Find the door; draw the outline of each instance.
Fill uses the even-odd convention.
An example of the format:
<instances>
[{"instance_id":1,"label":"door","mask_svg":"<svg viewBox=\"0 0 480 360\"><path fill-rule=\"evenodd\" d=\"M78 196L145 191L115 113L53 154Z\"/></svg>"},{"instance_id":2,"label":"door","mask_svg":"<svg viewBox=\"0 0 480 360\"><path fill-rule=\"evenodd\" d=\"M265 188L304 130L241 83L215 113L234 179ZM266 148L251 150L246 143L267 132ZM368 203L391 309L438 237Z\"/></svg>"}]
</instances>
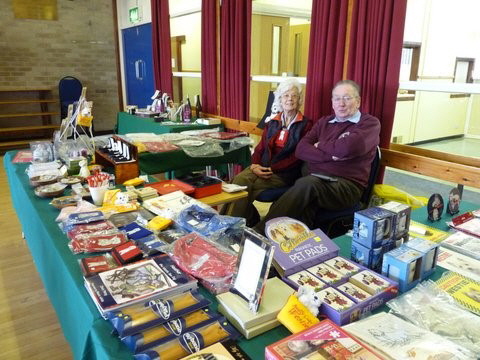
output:
<instances>
[{"instance_id":1,"label":"door","mask_svg":"<svg viewBox=\"0 0 480 360\"><path fill-rule=\"evenodd\" d=\"M122 30L124 49L124 58L126 82L127 100L127 105L136 105L140 108L144 108L152 103L151 97L154 93L153 59L152 50L152 28L151 23L146 24Z\"/></svg>"}]
</instances>

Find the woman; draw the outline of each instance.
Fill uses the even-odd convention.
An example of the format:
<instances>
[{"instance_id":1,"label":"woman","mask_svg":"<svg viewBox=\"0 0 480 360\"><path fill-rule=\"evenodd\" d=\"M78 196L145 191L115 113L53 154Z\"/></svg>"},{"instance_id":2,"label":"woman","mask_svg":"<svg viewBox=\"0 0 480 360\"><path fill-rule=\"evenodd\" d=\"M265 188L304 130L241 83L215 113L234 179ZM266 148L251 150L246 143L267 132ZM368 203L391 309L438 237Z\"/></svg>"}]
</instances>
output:
<instances>
[{"instance_id":1,"label":"woman","mask_svg":"<svg viewBox=\"0 0 480 360\"><path fill-rule=\"evenodd\" d=\"M232 182L239 185L247 186L248 197L232 203L223 212L228 215L247 218L247 226L253 226L261 219L253 203L257 195L265 189L285 187L293 184L300 175L301 161L295 157L295 149L299 141L311 127L311 122L303 116L299 109L302 103L302 87L296 79L285 79L278 87L274 93L275 97L272 106L272 114L267 118L262 137L252 156L252 164L235 177Z\"/></svg>"}]
</instances>

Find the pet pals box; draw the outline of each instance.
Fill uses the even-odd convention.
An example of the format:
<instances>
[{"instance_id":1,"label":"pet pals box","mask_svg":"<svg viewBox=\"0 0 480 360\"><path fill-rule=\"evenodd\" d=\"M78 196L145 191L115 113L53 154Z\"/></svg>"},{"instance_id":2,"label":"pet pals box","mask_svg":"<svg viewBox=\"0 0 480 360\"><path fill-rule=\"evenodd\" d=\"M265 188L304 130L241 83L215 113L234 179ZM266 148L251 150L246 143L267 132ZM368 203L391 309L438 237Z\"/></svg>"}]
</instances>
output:
<instances>
[{"instance_id":1,"label":"pet pals box","mask_svg":"<svg viewBox=\"0 0 480 360\"><path fill-rule=\"evenodd\" d=\"M421 280L428 276L434 272L436 266L439 249L440 244L425 239L417 238L413 238L404 244L408 247L418 251L424 254L422 263Z\"/></svg>"},{"instance_id":2,"label":"pet pals box","mask_svg":"<svg viewBox=\"0 0 480 360\"><path fill-rule=\"evenodd\" d=\"M265 234L271 241L275 249L274 253L273 264L281 276L286 276L310 267L330 258L337 256L339 252L339 248L321 229L310 230L306 225L299 221L288 217L280 217L267 221L265 228Z\"/></svg>"},{"instance_id":3,"label":"pet pals box","mask_svg":"<svg viewBox=\"0 0 480 360\"><path fill-rule=\"evenodd\" d=\"M378 248L390 242L393 238L395 215L393 212L379 207L372 207L367 209L355 212L354 216L353 233L353 241L362 245L368 248Z\"/></svg>"},{"instance_id":4,"label":"pet pals box","mask_svg":"<svg viewBox=\"0 0 480 360\"><path fill-rule=\"evenodd\" d=\"M291 335L272 344L266 347L265 352L265 360L276 360L289 359L293 360L300 359L335 359L344 360L351 359L378 360L382 358L356 339L352 337L331 321L327 319L301 332Z\"/></svg>"},{"instance_id":5,"label":"pet pals box","mask_svg":"<svg viewBox=\"0 0 480 360\"><path fill-rule=\"evenodd\" d=\"M421 279L422 269L423 253L408 247L404 244L398 248L392 250L384 254L382 269L382 274L398 282L400 291L404 292L411 289L419 283Z\"/></svg>"},{"instance_id":6,"label":"pet pals box","mask_svg":"<svg viewBox=\"0 0 480 360\"><path fill-rule=\"evenodd\" d=\"M385 209L394 213L394 221L393 238L396 240L403 238L406 242L408 239L408 235L409 227L411 216L411 207L405 204L393 201L391 201L384 204L377 206L384 209Z\"/></svg>"}]
</instances>

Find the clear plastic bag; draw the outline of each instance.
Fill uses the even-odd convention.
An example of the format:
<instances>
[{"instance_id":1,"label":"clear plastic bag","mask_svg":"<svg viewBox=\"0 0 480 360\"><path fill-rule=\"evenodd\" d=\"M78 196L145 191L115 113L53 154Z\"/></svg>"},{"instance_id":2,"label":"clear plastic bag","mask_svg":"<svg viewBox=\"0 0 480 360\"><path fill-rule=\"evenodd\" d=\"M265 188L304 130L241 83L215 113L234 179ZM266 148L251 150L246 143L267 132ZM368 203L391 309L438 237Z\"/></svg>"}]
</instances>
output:
<instances>
[{"instance_id":1,"label":"clear plastic bag","mask_svg":"<svg viewBox=\"0 0 480 360\"><path fill-rule=\"evenodd\" d=\"M224 151L222 147L218 142L207 139L202 139L203 144L196 146L192 146L186 145L186 142L176 142L176 145L180 146L185 153L189 156L194 157L216 157L224 155Z\"/></svg>"},{"instance_id":2,"label":"clear plastic bag","mask_svg":"<svg viewBox=\"0 0 480 360\"><path fill-rule=\"evenodd\" d=\"M417 287L397 298L389 301L387 305L393 313L414 324L417 326L430 331L450 340L463 347L470 350L476 354L480 354L480 317L477 316L459 307L449 295L437 287L435 283L429 280L421 283Z\"/></svg>"}]
</instances>

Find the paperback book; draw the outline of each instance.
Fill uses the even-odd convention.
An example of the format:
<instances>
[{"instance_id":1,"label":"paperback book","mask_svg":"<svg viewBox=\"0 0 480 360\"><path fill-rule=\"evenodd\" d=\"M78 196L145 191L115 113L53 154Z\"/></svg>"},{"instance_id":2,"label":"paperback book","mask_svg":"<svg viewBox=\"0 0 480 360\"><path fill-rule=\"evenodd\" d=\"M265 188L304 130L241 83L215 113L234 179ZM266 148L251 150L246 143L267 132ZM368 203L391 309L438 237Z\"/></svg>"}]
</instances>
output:
<instances>
[{"instance_id":1,"label":"paperback book","mask_svg":"<svg viewBox=\"0 0 480 360\"><path fill-rule=\"evenodd\" d=\"M441 244L441 246L451 249L457 252L471 257L475 259L480 260L480 238L458 231L446 238Z\"/></svg>"},{"instance_id":2,"label":"paperback book","mask_svg":"<svg viewBox=\"0 0 480 360\"><path fill-rule=\"evenodd\" d=\"M410 236L416 238L420 238L435 242L437 243L440 242L447 237L449 233L430 226L425 225L421 223L412 220L410 221L409 234Z\"/></svg>"},{"instance_id":3,"label":"paperback book","mask_svg":"<svg viewBox=\"0 0 480 360\"><path fill-rule=\"evenodd\" d=\"M459 253L455 251L448 248L441 248L439 254L437 258L437 265L442 267L448 270L455 272L472 279L476 281L480 281L480 261L468 256Z\"/></svg>"},{"instance_id":4,"label":"paperback book","mask_svg":"<svg viewBox=\"0 0 480 360\"><path fill-rule=\"evenodd\" d=\"M445 291L454 298L457 303L468 310L480 316L480 283L462 275L452 272L446 274L436 282L439 288Z\"/></svg>"},{"instance_id":5,"label":"paperback book","mask_svg":"<svg viewBox=\"0 0 480 360\"><path fill-rule=\"evenodd\" d=\"M128 265L120 267L94 275L85 279L85 285L94 302L102 315L105 316L105 312L119 309L147 299L154 296L169 296L184 292L188 290L197 288L197 281L191 276L186 274L176 266L172 259L166 255L161 255L153 258L144 260Z\"/></svg>"}]
</instances>

